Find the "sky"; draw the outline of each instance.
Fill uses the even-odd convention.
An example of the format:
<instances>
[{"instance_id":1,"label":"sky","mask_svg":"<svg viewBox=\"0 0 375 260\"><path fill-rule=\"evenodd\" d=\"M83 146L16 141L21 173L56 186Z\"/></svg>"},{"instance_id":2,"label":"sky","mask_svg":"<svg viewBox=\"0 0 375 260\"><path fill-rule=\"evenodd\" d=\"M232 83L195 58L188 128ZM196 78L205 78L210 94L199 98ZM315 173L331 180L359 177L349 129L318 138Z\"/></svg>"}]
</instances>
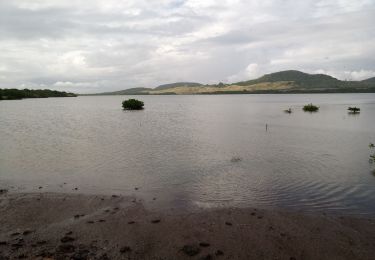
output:
<instances>
[{"instance_id":1,"label":"sky","mask_svg":"<svg viewBox=\"0 0 375 260\"><path fill-rule=\"evenodd\" d=\"M0 0L0 88L46 88L83 93L92 93L125 89L135 87L154 87L161 84L182 81L198 82L208 84L222 82L229 83L257 78L263 74L292 69L300 70L309 73L325 73L343 80L360 80L375 76L375 0L218 0L107 0L103 1L93 0Z\"/></svg>"}]
</instances>

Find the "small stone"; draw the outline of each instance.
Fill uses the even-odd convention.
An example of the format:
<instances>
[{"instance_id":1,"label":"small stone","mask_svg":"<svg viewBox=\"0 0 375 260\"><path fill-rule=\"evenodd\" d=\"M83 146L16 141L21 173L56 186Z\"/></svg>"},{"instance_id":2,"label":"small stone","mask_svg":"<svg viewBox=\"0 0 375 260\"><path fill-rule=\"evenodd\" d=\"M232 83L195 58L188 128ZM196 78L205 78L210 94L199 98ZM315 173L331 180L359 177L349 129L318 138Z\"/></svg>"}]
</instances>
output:
<instances>
[{"instance_id":1,"label":"small stone","mask_svg":"<svg viewBox=\"0 0 375 260\"><path fill-rule=\"evenodd\" d=\"M256 218L261 219L263 218L263 216L259 216Z\"/></svg>"},{"instance_id":2,"label":"small stone","mask_svg":"<svg viewBox=\"0 0 375 260\"><path fill-rule=\"evenodd\" d=\"M254 212L252 212L251 215L254 216L257 214Z\"/></svg>"},{"instance_id":3,"label":"small stone","mask_svg":"<svg viewBox=\"0 0 375 260\"><path fill-rule=\"evenodd\" d=\"M102 222L101 223L106 221L104 219L100 219L99 221L98 219L98 222Z\"/></svg>"},{"instance_id":4,"label":"small stone","mask_svg":"<svg viewBox=\"0 0 375 260\"><path fill-rule=\"evenodd\" d=\"M136 187L135 186L135 190L138 190L140 188Z\"/></svg>"},{"instance_id":5,"label":"small stone","mask_svg":"<svg viewBox=\"0 0 375 260\"><path fill-rule=\"evenodd\" d=\"M290 260L296 260L296 258L294 257L290 257Z\"/></svg>"},{"instance_id":6,"label":"small stone","mask_svg":"<svg viewBox=\"0 0 375 260\"><path fill-rule=\"evenodd\" d=\"M215 254L217 256L219 256L224 255L223 251L219 250L217 250Z\"/></svg>"},{"instance_id":7,"label":"small stone","mask_svg":"<svg viewBox=\"0 0 375 260\"><path fill-rule=\"evenodd\" d=\"M10 235L12 236L17 236L21 234L19 232L15 232Z\"/></svg>"},{"instance_id":8,"label":"small stone","mask_svg":"<svg viewBox=\"0 0 375 260\"><path fill-rule=\"evenodd\" d=\"M115 207L114 210L119 210L119 208L117 207Z\"/></svg>"},{"instance_id":9,"label":"small stone","mask_svg":"<svg viewBox=\"0 0 375 260\"><path fill-rule=\"evenodd\" d=\"M65 234L66 235L72 235L73 233L74 232L70 231Z\"/></svg>"},{"instance_id":10,"label":"small stone","mask_svg":"<svg viewBox=\"0 0 375 260\"><path fill-rule=\"evenodd\" d=\"M8 192L8 190L6 189L0 189L0 194L4 194Z\"/></svg>"},{"instance_id":11,"label":"small stone","mask_svg":"<svg viewBox=\"0 0 375 260\"><path fill-rule=\"evenodd\" d=\"M59 240L63 243L71 242L75 240L73 237L67 236L65 236Z\"/></svg>"},{"instance_id":12,"label":"small stone","mask_svg":"<svg viewBox=\"0 0 375 260\"><path fill-rule=\"evenodd\" d=\"M136 222L134 221L129 221L128 224L134 224Z\"/></svg>"},{"instance_id":13,"label":"small stone","mask_svg":"<svg viewBox=\"0 0 375 260\"><path fill-rule=\"evenodd\" d=\"M156 223L160 223L162 221L160 219L157 219L153 220L150 222L155 224Z\"/></svg>"},{"instance_id":14,"label":"small stone","mask_svg":"<svg viewBox=\"0 0 375 260\"><path fill-rule=\"evenodd\" d=\"M74 187L74 190L78 190L77 186L75 189Z\"/></svg>"},{"instance_id":15,"label":"small stone","mask_svg":"<svg viewBox=\"0 0 375 260\"><path fill-rule=\"evenodd\" d=\"M71 253L75 251L75 246L71 244L63 244L58 247L58 251L64 253Z\"/></svg>"},{"instance_id":16,"label":"small stone","mask_svg":"<svg viewBox=\"0 0 375 260\"><path fill-rule=\"evenodd\" d=\"M7 242L5 241L0 241L0 246L3 245L7 245Z\"/></svg>"},{"instance_id":17,"label":"small stone","mask_svg":"<svg viewBox=\"0 0 375 260\"><path fill-rule=\"evenodd\" d=\"M86 249L80 249L79 251L74 254L73 255L71 258L73 260L84 260L88 259L88 257L89 251Z\"/></svg>"},{"instance_id":18,"label":"small stone","mask_svg":"<svg viewBox=\"0 0 375 260\"><path fill-rule=\"evenodd\" d=\"M30 230L26 230L23 232L23 236L24 234L25 236L30 234L34 231Z\"/></svg>"},{"instance_id":19,"label":"small stone","mask_svg":"<svg viewBox=\"0 0 375 260\"><path fill-rule=\"evenodd\" d=\"M129 246L125 246L120 249L120 253L124 253L131 252L131 248Z\"/></svg>"},{"instance_id":20,"label":"small stone","mask_svg":"<svg viewBox=\"0 0 375 260\"><path fill-rule=\"evenodd\" d=\"M230 222L225 222L226 225L231 226L232 226L232 223Z\"/></svg>"},{"instance_id":21,"label":"small stone","mask_svg":"<svg viewBox=\"0 0 375 260\"><path fill-rule=\"evenodd\" d=\"M213 258L211 254L208 254L199 258L201 260L209 260L213 259Z\"/></svg>"},{"instance_id":22,"label":"small stone","mask_svg":"<svg viewBox=\"0 0 375 260\"><path fill-rule=\"evenodd\" d=\"M118 198L120 196L116 195L112 195L112 198Z\"/></svg>"},{"instance_id":23,"label":"small stone","mask_svg":"<svg viewBox=\"0 0 375 260\"><path fill-rule=\"evenodd\" d=\"M184 253L189 256L194 256L200 253L200 251L201 251L199 247L195 245L184 245L182 249L181 249L183 253Z\"/></svg>"},{"instance_id":24,"label":"small stone","mask_svg":"<svg viewBox=\"0 0 375 260\"><path fill-rule=\"evenodd\" d=\"M15 243L11 245L13 248L19 248L23 247L23 243Z\"/></svg>"},{"instance_id":25,"label":"small stone","mask_svg":"<svg viewBox=\"0 0 375 260\"><path fill-rule=\"evenodd\" d=\"M47 241L45 240L39 240L41 241L37 241L36 244L39 245L43 245L47 243Z\"/></svg>"},{"instance_id":26,"label":"small stone","mask_svg":"<svg viewBox=\"0 0 375 260\"><path fill-rule=\"evenodd\" d=\"M42 189L44 187L40 186L39 185L39 189Z\"/></svg>"},{"instance_id":27,"label":"small stone","mask_svg":"<svg viewBox=\"0 0 375 260\"><path fill-rule=\"evenodd\" d=\"M80 217L80 215L78 214L76 215L74 215L75 220L76 219Z\"/></svg>"},{"instance_id":28,"label":"small stone","mask_svg":"<svg viewBox=\"0 0 375 260\"><path fill-rule=\"evenodd\" d=\"M94 223L94 221L90 221L92 220L88 221L85 223L92 224Z\"/></svg>"},{"instance_id":29,"label":"small stone","mask_svg":"<svg viewBox=\"0 0 375 260\"><path fill-rule=\"evenodd\" d=\"M210 244L206 242L202 242L198 244L202 247L209 247L210 245Z\"/></svg>"}]
</instances>

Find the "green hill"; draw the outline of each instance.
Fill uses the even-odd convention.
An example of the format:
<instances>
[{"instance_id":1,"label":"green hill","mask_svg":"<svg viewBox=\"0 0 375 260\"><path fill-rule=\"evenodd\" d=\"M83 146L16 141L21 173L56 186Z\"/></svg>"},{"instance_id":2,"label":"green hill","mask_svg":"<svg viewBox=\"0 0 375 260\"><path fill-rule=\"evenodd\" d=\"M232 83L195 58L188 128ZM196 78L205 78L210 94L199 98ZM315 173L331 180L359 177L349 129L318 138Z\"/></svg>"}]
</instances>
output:
<instances>
[{"instance_id":1,"label":"green hill","mask_svg":"<svg viewBox=\"0 0 375 260\"><path fill-rule=\"evenodd\" d=\"M362 81L361 82L368 84L375 84L375 77L373 77Z\"/></svg>"},{"instance_id":2,"label":"green hill","mask_svg":"<svg viewBox=\"0 0 375 260\"><path fill-rule=\"evenodd\" d=\"M131 89L127 89L118 91L108 92L93 94L86 94L89 95L132 95L137 94L135 95L145 94L147 95L149 91L151 91L154 89L150 88L129 88Z\"/></svg>"},{"instance_id":3,"label":"green hill","mask_svg":"<svg viewBox=\"0 0 375 260\"><path fill-rule=\"evenodd\" d=\"M264 75L258 79L234 83L231 85L241 85L241 86L267 82L278 82L282 81L287 82L292 82L296 87L305 88L334 88L343 87L342 81L328 75L320 74L309 74L302 72L294 70L289 70L287 71L283 71Z\"/></svg>"},{"instance_id":4,"label":"green hill","mask_svg":"<svg viewBox=\"0 0 375 260\"><path fill-rule=\"evenodd\" d=\"M175 82L177 83L173 83L160 85L153 90L163 90L172 88L181 87L195 87L200 86L203 84L192 82Z\"/></svg>"}]
</instances>

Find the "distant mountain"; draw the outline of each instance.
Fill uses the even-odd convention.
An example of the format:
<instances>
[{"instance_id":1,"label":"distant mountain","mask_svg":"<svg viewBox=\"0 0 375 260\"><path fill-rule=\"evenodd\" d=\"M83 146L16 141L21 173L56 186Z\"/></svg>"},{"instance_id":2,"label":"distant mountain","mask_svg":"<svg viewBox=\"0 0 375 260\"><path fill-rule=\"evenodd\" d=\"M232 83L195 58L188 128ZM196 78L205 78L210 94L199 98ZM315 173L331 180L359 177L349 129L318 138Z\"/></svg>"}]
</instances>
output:
<instances>
[{"instance_id":1,"label":"distant mountain","mask_svg":"<svg viewBox=\"0 0 375 260\"><path fill-rule=\"evenodd\" d=\"M154 89L156 90L163 90L178 87L195 87L200 86L203 84L192 82L175 82L177 83L173 83L160 85L159 86Z\"/></svg>"},{"instance_id":2,"label":"distant mountain","mask_svg":"<svg viewBox=\"0 0 375 260\"><path fill-rule=\"evenodd\" d=\"M108 92L93 94L84 94L87 95L133 95L148 94L148 92L154 90L151 88L129 88L131 89L127 89L118 91Z\"/></svg>"},{"instance_id":3,"label":"distant mountain","mask_svg":"<svg viewBox=\"0 0 375 260\"><path fill-rule=\"evenodd\" d=\"M98 95L131 95L146 94L155 95L178 94L233 94L266 93L343 93L368 92L375 93L375 78L371 78L363 81L342 81L328 75L322 74L310 74L294 70L288 70L274 73L267 74L257 79L228 84L221 83L212 85L203 85L199 83L189 82L180 82L161 85L155 88L134 88L120 91L103 93Z\"/></svg>"}]
</instances>

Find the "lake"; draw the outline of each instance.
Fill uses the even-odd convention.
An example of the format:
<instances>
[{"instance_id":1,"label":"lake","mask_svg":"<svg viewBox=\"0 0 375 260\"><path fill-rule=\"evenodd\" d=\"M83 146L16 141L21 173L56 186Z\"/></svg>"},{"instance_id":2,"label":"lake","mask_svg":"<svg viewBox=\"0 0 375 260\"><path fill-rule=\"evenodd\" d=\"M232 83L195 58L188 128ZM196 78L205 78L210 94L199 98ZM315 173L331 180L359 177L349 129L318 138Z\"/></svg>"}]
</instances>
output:
<instances>
[{"instance_id":1,"label":"lake","mask_svg":"<svg viewBox=\"0 0 375 260\"><path fill-rule=\"evenodd\" d=\"M141 111L122 111L121 102L129 96L85 96L74 98L29 99L13 101L0 101L0 188L8 188L16 192L37 192L41 191L133 195L143 199L148 207L185 209L197 207L273 207L311 212L322 211L332 213L367 215L375 215L375 165L369 162L370 142L375 143L375 94L298 94L294 95L209 95L175 96L136 96L145 102L145 109ZM311 102L321 107L319 113L307 113L302 111L302 106ZM347 111L348 105L361 107L361 114L351 116ZM288 114L282 111L291 107L294 113Z\"/></svg>"}]
</instances>

